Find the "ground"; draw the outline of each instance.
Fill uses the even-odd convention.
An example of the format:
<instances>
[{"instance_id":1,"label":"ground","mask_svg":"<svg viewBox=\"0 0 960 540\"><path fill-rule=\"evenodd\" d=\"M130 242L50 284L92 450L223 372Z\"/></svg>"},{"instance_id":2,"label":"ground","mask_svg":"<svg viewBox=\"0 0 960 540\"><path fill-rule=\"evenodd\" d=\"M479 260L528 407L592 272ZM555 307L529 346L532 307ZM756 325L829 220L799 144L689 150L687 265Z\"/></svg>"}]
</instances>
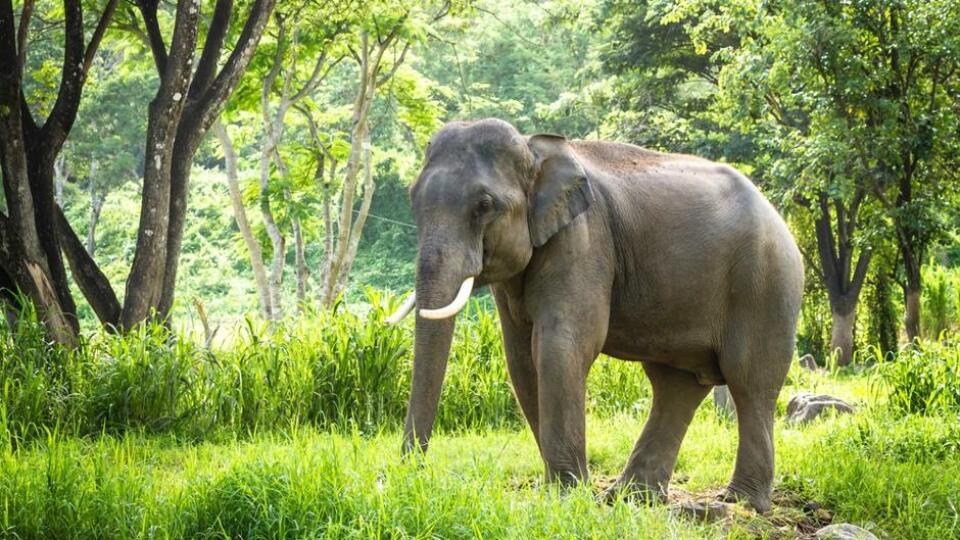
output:
<instances>
[{"instance_id":1,"label":"ground","mask_svg":"<svg viewBox=\"0 0 960 540\"><path fill-rule=\"evenodd\" d=\"M888 418L864 405L870 393L869 378L857 376L803 375L785 390L781 405L797 388L838 394L862 405L857 415L822 419L807 426L792 426L778 419L777 505L767 517L738 506L731 518L706 525L672 513L670 505L626 501L608 505L596 502L595 493L618 471L641 428L641 413L588 418L588 452L594 480L590 486L563 493L541 483L542 464L528 430L438 434L421 464L400 462L400 435L393 431L370 435L321 432L311 427L255 435L239 440L232 436L200 442L139 434L76 439L50 434L46 440L15 451L7 445L0 455L0 537L223 537L266 538L295 537L394 538L398 537L701 538L801 537L814 526L831 521L856 523L890 538L948 538L960 533L957 510L960 470L955 427L936 417ZM736 423L718 415L709 401L702 406L684 444L676 470L671 498L711 498L729 477L736 447Z\"/></svg>"}]
</instances>

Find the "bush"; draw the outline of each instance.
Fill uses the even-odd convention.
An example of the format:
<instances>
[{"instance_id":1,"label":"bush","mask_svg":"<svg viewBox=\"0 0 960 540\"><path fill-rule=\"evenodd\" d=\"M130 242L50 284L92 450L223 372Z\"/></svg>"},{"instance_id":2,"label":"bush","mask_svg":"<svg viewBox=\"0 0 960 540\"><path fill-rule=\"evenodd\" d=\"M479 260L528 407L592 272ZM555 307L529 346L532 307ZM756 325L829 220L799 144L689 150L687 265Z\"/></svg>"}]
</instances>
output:
<instances>
[{"instance_id":1,"label":"bush","mask_svg":"<svg viewBox=\"0 0 960 540\"><path fill-rule=\"evenodd\" d=\"M412 324L393 328L383 324L386 302L377 292L367 292L371 308L361 314L345 308L323 313L314 313L272 329L250 318L229 345L214 351L170 333L162 324L145 325L122 336L98 331L72 350L48 343L34 313L24 312L15 328L0 327L0 422L11 444L43 436L49 428L76 435L138 431L173 434L189 438L204 438L219 432L245 436L265 429L290 428L304 423L324 428L357 429L364 434L400 427L406 412L412 369ZM436 424L440 431L523 426L507 372L499 323L489 303L473 301L458 321ZM603 415L639 408L650 393L642 370L638 364L601 358L594 366L588 384L588 409Z\"/></svg>"},{"instance_id":2,"label":"bush","mask_svg":"<svg viewBox=\"0 0 960 540\"><path fill-rule=\"evenodd\" d=\"M15 329L0 327L0 418L13 444L24 438L35 438L51 428L79 435L135 429L151 432L168 432L191 437L201 436L217 429L244 435L262 429L309 423L323 427L359 425L365 431L398 424L405 412L411 360L410 331L384 326L381 298L371 295L374 308L362 316L346 311L311 316L268 332L266 327L250 320L235 342L223 350L209 350L171 334L161 325L146 325L123 336L98 332L71 351L45 341L42 327L32 312L23 313Z\"/></svg>"},{"instance_id":3,"label":"bush","mask_svg":"<svg viewBox=\"0 0 960 540\"><path fill-rule=\"evenodd\" d=\"M933 342L922 342L901 351L895 358L880 361L877 370L878 375L877 386L881 393L886 395L888 406L896 412L906 414L931 414L946 411L960 411L960 344L946 345Z\"/></svg>"},{"instance_id":4,"label":"bush","mask_svg":"<svg viewBox=\"0 0 960 540\"><path fill-rule=\"evenodd\" d=\"M935 264L931 261L924 269L922 324L924 335L930 339L940 339L955 331L955 323L957 319L958 301L960 294L960 272L954 269Z\"/></svg>"}]
</instances>

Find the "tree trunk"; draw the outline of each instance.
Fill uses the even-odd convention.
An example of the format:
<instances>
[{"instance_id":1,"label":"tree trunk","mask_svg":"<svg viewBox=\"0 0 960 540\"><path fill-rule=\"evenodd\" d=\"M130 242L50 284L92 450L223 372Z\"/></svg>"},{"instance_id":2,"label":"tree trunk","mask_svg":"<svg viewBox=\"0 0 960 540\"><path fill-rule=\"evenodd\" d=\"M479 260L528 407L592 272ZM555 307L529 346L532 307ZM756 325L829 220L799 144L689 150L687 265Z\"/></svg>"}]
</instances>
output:
<instances>
[{"instance_id":1,"label":"tree trunk","mask_svg":"<svg viewBox=\"0 0 960 540\"><path fill-rule=\"evenodd\" d=\"M343 294L346 289L349 279L349 275L356 257L364 226L371 206L375 188L372 171L372 163L369 136L365 146L364 158L365 164L365 178L363 188L363 197L360 208L351 229L348 249L344 259L338 280L335 296Z\"/></svg>"},{"instance_id":2,"label":"tree trunk","mask_svg":"<svg viewBox=\"0 0 960 540\"><path fill-rule=\"evenodd\" d=\"M269 279L269 291L271 310L271 321L279 320L283 315L282 305L281 290L286 251L285 246L285 238L277 224L272 210L270 196L270 166L274 143L271 127L260 155L259 200L259 205L265 228L270 239L272 252Z\"/></svg>"},{"instance_id":3,"label":"tree trunk","mask_svg":"<svg viewBox=\"0 0 960 540\"><path fill-rule=\"evenodd\" d=\"M67 173L65 159L65 155L61 152L56 159L54 163L54 185L55 201L58 206L62 208L63 206L63 195L64 185L67 179Z\"/></svg>"},{"instance_id":4,"label":"tree trunk","mask_svg":"<svg viewBox=\"0 0 960 540\"><path fill-rule=\"evenodd\" d=\"M328 255L331 259L323 294L323 301L326 307L332 306L339 292L340 275L347 257L353 226L353 200L356 194L357 179L362 165L361 161L364 153L364 146L368 144L367 132L369 125L367 120L376 88L376 75L382 51L375 54L372 60L369 45L369 36L364 31L361 35L361 50L359 59L360 77L358 92L354 103L352 123L351 146L343 182L340 215L338 222L338 236L334 253Z\"/></svg>"},{"instance_id":5,"label":"tree trunk","mask_svg":"<svg viewBox=\"0 0 960 540\"><path fill-rule=\"evenodd\" d=\"M128 281L122 320L124 328L142 322L153 310L159 317L168 317L175 295L176 277L185 218L190 173L193 157L204 135L219 115L247 67L274 7L275 0L254 0L235 44L222 68L217 70L229 29L233 8L233 0L217 0L199 62L193 63L198 31L199 3L179 1L169 53L166 49L157 17L157 3L143 2L138 3L161 83L157 96L151 104L148 124L145 174L140 226L134 263Z\"/></svg>"},{"instance_id":6,"label":"tree trunk","mask_svg":"<svg viewBox=\"0 0 960 540\"><path fill-rule=\"evenodd\" d=\"M259 300L261 315L267 320L272 320L272 309L270 301L269 287L260 244L253 234L242 200L238 181L237 158L232 142L226 129L218 120L214 125L213 129L221 144L225 158L227 182L235 221L249 253Z\"/></svg>"},{"instance_id":7,"label":"tree trunk","mask_svg":"<svg viewBox=\"0 0 960 540\"><path fill-rule=\"evenodd\" d=\"M102 207L104 200L98 193L96 187L96 178L98 165L96 160L92 160L90 166L89 188L90 204L90 211L86 244L86 249L91 258L95 256L96 242L96 229L101 213Z\"/></svg>"},{"instance_id":8,"label":"tree trunk","mask_svg":"<svg viewBox=\"0 0 960 540\"><path fill-rule=\"evenodd\" d=\"M323 242L324 250L324 260L319 281L321 285L321 305L327 305L325 296L326 286L329 278L333 252L333 239L334 233L333 228L331 192L330 187L336 179L337 161L332 155L329 156L330 164L329 180L324 179L325 172L323 169L324 160L321 158L318 165L317 177L320 184L322 200L322 207L324 230L324 238Z\"/></svg>"},{"instance_id":9,"label":"tree trunk","mask_svg":"<svg viewBox=\"0 0 960 540\"><path fill-rule=\"evenodd\" d=\"M163 278L160 298L157 305L158 315L162 318L168 318L173 305L180 251L181 252L193 158L205 132L200 132L192 128L182 127L189 123L185 121L178 131L174 149L170 175L170 193L167 250L163 267Z\"/></svg>"},{"instance_id":10,"label":"tree trunk","mask_svg":"<svg viewBox=\"0 0 960 540\"><path fill-rule=\"evenodd\" d=\"M167 256L171 201L171 170L178 126L181 120L191 79L192 60L197 43L199 10L192 2L180 2L177 6L174 34L169 54L162 64L160 85L156 95L149 105L142 200L136 250L130 274L127 281L121 323L124 328L131 328L148 318L159 306L163 290Z\"/></svg>"},{"instance_id":11,"label":"tree trunk","mask_svg":"<svg viewBox=\"0 0 960 540\"><path fill-rule=\"evenodd\" d=\"M51 142L40 138L33 138L27 142L28 166L28 175L31 186L31 194L33 200L37 234L44 254L46 271L59 300L60 306L74 332L79 333L79 321L76 315L76 305L69 287L68 279L60 247L60 243L53 217L56 206L54 194L54 164L59 148L50 147Z\"/></svg>"},{"instance_id":12,"label":"tree trunk","mask_svg":"<svg viewBox=\"0 0 960 540\"><path fill-rule=\"evenodd\" d=\"M72 346L76 341L76 319L66 310L56 289L55 278L49 266L46 250L38 226L42 222L37 213L44 210L43 204L38 208L34 200L34 186L29 159L33 154L30 146L31 138L37 138L37 129L29 115L29 108L21 100L22 67L18 50L12 6L8 1L0 4L0 166L7 214L0 213L0 269L33 301L51 339ZM75 45L78 24L82 48L82 17L77 6L71 6L66 15L69 28L67 40L70 45ZM50 197L52 210L52 188L53 158L50 162ZM55 112L61 111L64 106L59 95ZM76 54L75 47L66 47L70 54Z\"/></svg>"},{"instance_id":13,"label":"tree trunk","mask_svg":"<svg viewBox=\"0 0 960 540\"><path fill-rule=\"evenodd\" d=\"M854 347L854 337L856 317L856 311L845 306L831 306L832 327L831 332L830 352L837 355L837 366L847 366L852 362Z\"/></svg>"},{"instance_id":14,"label":"tree trunk","mask_svg":"<svg viewBox=\"0 0 960 540\"><path fill-rule=\"evenodd\" d=\"M853 268L854 251L853 235L857 227L857 215L866 190L859 189L848 206L838 199L830 200L825 192L818 193L819 213L815 215L815 231L821 278L827 291L832 317L830 353L837 354L838 365L845 366L852 361L854 350L854 336L857 306L872 256L870 249L862 248ZM830 206L832 201L834 210L831 214Z\"/></svg>"},{"instance_id":15,"label":"tree trunk","mask_svg":"<svg viewBox=\"0 0 960 540\"><path fill-rule=\"evenodd\" d=\"M46 261L42 258L38 241L30 245L24 242L23 238L12 231L15 220L9 220L0 213L0 268L33 303L40 319L44 324L49 337L59 343L70 346L76 344L76 331L61 309L59 300L49 277L49 270L45 267ZM8 208L11 203L8 199Z\"/></svg>"},{"instance_id":16,"label":"tree trunk","mask_svg":"<svg viewBox=\"0 0 960 540\"><path fill-rule=\"evenodd\" d=\"M294 218L292 223L295 246L295 251L297 286L297 309L298 313L302 313L306 305L307 285L309 274L305 257L305 247L301 223L299 218Z\"/></svg>"},{"instance_id":17,"label":"tree trunk","mask_svg":"<svg viewBox=\"0 0 960 540\"><path fill-rule=\"evenodd\" d=\"M908 284L905 290L905 313L904 322L906 334L908 342L913 343L921 336L921 291L918 285L914 284Z\"/></svg>"},{"instance_id":18,"label":"tree trunk","mask_svg":"<svg viewBox=\"0 0 960 540\"><path fill-rule=\"evenodd\" d=\"M202 53L187 95L186 111L178 130L177 143L174 149L174 166L171 172L171 200L169 210L169 244L164 265L164 277L158 311L167 318L174 301L177 271L186 216L187 198L193 158L206 133L220 114L250 62L277 0L254 0L236 43L221 70L217 73L217 65L229 30L233 7L233 0L217 0L208 30Z\"/></svg>"},{"instance_id":19,"label":"tree trunk","mask_svg":"<svg viewBox=\"0 0 960 540\"><path fill-rule=\"evenodd\" d=\"M397 26L384 38L371 39L366 31L361 31L359 53L355 55L359 70L358 90L353 107L351 147L344 176L337 232L336 246L325 254L328 260L322 299L324 305L329 308L345 288L368 211L373 191L372 176L364 180L370 189L364 189L364 199L361 204L360 214L354 223L353 206L357 188L357 179L363 166L362 161L366 155L369 160L369 114L378 88L391 78L403 62L410 44L406 44L400 54L394 60L393 66L381 75L383 55L397 41Z\"/></svg>"},{"instance_id":20,"label":"tree trunk","mask_svg":"<svg viewBox=\"0 0 960 540\"><path fill-rule=\"evenodd\" d=\"M909 343L913 343L921 337L921 301L922 281L921 264L914 246L904 242L901 234L901 253L904 263L906 278L904 293L904 324L907 339Z\"/></svg>"}]
</instances>

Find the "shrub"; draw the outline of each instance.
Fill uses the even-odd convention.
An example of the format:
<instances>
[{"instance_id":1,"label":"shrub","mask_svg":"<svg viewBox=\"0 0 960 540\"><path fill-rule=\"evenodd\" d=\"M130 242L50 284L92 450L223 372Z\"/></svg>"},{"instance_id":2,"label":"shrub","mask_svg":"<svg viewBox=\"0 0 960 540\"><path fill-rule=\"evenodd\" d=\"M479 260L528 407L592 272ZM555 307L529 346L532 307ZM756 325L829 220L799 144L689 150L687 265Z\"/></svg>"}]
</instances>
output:
<instances>
[{"instance_id":1,"label":"shrub","mask_svg":"<svg viewBox=\"0 0 960 540\"><path fill-rule=\"evenodd\" d=\"M903 350L894 358L879 362L877 371L878 377L876 386L887 398L888 406L896 412L907 414L930 414L945 411L960 411L960 344L946 345L933 342L922 342Z\"/></svg>"},{"instance_id":2,"label":"shrub","mask_svg":"<svg viewBox=\"0 0 960 540\"><path fill-rule=\"evenodd\" d=\"M15 328L0 328L0 419L11 445L40 436L53 427L66 434L122 433L130 429L199 439L218 432L244 436L259 431L309 424L324 428L356 429L365 434L400 427L406 412L412 369L412 325L385 326L386 301L377 292L367 291L370 309L314 313L270 328L250 318L229 345L212 350L171 333L163 324L146 324L122 336L98 331L71 350L47 342L34 313L24 312ZM507 373L499 323L490 303L473 301L458 321L436 424L438 430L459 430L524 425ZM588 409L602 415L638 409L649 395L647 380L639 364L602 358L595 363L588 384Z\"/></svg>"},{"instance_id":3,"label":"shrub","mask_svg":"<svg viewBox=\"0 0 960 540\"><path fill-rule=\"evenodd\" d=\"M922 326L925 336L931 339L938 339L955 330L951 322L957 320L957 298L960 293L960 273L953 269L931 263L925 267L923 293Z\"/></svg>"}]
</instances>

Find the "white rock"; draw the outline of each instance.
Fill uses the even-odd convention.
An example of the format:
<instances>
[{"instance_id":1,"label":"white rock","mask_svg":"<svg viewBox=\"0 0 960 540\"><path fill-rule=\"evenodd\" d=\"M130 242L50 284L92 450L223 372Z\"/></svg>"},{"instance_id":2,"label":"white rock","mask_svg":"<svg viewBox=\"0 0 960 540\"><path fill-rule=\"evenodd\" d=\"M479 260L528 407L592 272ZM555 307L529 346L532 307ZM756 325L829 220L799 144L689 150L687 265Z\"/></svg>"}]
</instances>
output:
<instances>
[{"instance_id":1,"label":"white rock","mask_svg":"<svg viewBox=\"0 0 960 540\"><path fill-rule=\"evenodd\" d=\"M736 418L736 408L729 390L726 385L713 386L713 394L714 404L721 413L728 417Z\"/></svg>"},{"instance_id":2,"label":"white rock","mask_svg":"<svg viewBox=\"0 0 960 540\"><path fill-rule=\"evenodd\" d=\"M846 523L833 524L818 530L814 533L814 538L822 540L878 540L877 536L870 532L860 527Z\"/></svg>"},{"instance_id":3,"label":"white rock","mask_svg":"<svg viewBox=\"0 0 960 540\"><path fill-rule=\"evenodd\" d=\"M839 414L856 412L854 407L850 404L839 398L827 395L817 395L806 393L802 393L793 397L788 403L786 412L788 421L792 423L806 423L818 417L825 411L833 409Z\"/></svg>"},{"instance_id":4,"label":"white rock","mask_svg":"<svg viewBox=\"0 0 960 540\"><path fill-rule=\"evenodd\" d=\"M713 501L709 502L693 501L685 501L671 507L671 512L677 516L685 517L704 522L712 522L724 519L730 516L732 504Z\"/></svg>"}]
</instances>

